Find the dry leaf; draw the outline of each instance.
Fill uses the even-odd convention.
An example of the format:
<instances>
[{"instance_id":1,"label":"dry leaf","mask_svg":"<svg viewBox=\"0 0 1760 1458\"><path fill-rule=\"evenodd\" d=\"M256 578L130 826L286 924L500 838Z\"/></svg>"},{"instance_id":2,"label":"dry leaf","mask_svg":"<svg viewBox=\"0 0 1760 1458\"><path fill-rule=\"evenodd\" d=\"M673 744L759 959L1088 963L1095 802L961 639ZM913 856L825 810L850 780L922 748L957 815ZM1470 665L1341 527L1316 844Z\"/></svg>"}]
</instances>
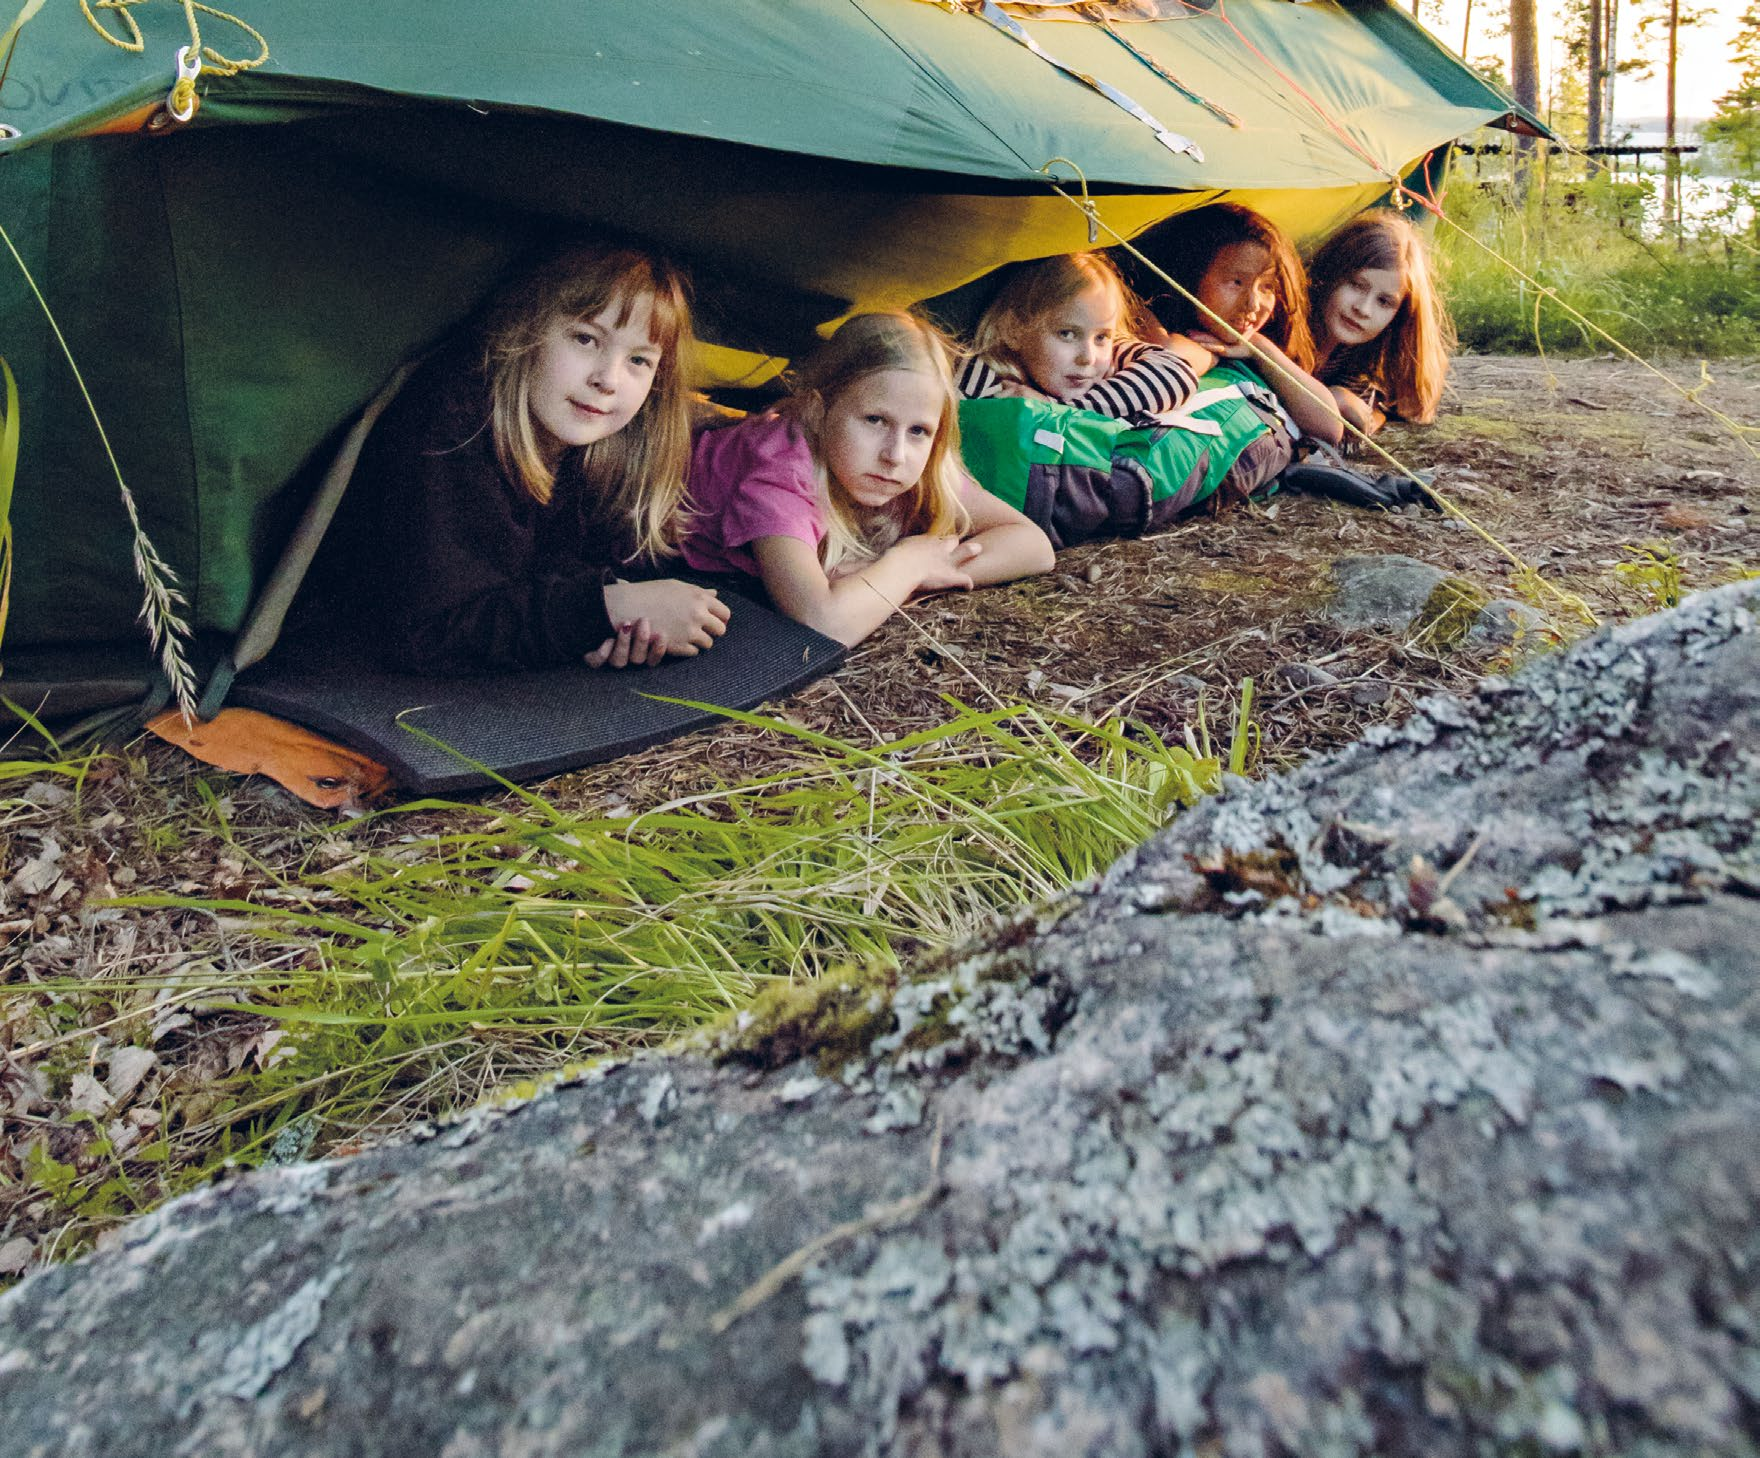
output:
<instances>
[{"instance_id":1,"label":"dry leaf","mask_svg":"<svg viewBox=\"0 0 1760 1458\"><path fill-rule=\"evenodd\" d=\"M1692 507L1676 503L1668 506L1659 513L1658 520L1662 526L1676 530L1698 530L1712 525L1713 519L1708 513Z\"/></svg>"},{"instance_id":2,"label":"dry leaf","mask_svg":"<svg viewBox=\"0 0 1760 1458\"><path fill-rule=\"evenodd\" d=\"M59 844L54 838L45 838L38 854L22 864L12 878L8 888L18 899L27 899L38 895L52 887L60 878L59 862L63 853Z\"/></svg>"},{"instance_id":3,"label":"dry leaf","mask_svg":"<svg viewBox=\"0 0 1760 1458\"><path fill-rule=\"evenodd\" d=\"M126 1120L114 1120L106 1126L105 1134L111 1143L113 1153L118 1157L125 1155L142 1137L141 1127Z\"/></svg>"},{"instance_id":4,"label":"dry leaf","mask_svg":"<svg viewBox=\"0 0 1760 1458\"><path fill-rule=\"evenodd\" d=\"M255 1041L253 1052L258 1068L265 1071L274 1064L292 1055L293 1049L284 1047L277 1053L277 1047L285 1036L285 1030L278 1027L272 1027L265 1030Z\"/></svg>"},{"instance_id":5,"label":"dry leaf","mask_svg":"<svg viewBox=\"0 0 1760 1458\"><path fill-rule=\"evenodd\" d=\"M114 1100L97 1079L87 1074L81 1073L73 1076L69 1103L73 1109L100 1116L109 1110Z\"/></svg>"},{"instance_id":6,"label":"dry leaf","mask_svg":"<svg viewBox=\"0 0 1760 1458\"><path fill-rule=\"evenodd\" d=\"M126 1101L157 1062L157 1055L150 1049L131 1046L116 1048L110 1055L105 1085L111 1097L118 1102Z\"/></svg>"}]
</instances>

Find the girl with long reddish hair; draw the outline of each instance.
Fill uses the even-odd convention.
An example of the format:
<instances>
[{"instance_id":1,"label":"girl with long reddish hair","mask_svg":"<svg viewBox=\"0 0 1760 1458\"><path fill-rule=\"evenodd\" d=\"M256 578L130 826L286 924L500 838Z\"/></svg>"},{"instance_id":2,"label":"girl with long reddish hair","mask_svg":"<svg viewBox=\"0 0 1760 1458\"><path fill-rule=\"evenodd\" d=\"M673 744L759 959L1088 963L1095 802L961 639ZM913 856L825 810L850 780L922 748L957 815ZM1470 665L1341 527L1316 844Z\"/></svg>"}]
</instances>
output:
<instances>
[{"instance_id":1,"label":"girl with long reddish hair","mask_svg":"<svg viewBox=\"0 0 1760 1458\"><path fill-rule=\"evenodd\" d=\"M1377 209L1359 216L1330 237L1314 255L1309 268L1311 325L1316 347L1316 376L1328 386L1346 421L1368 434L1378 430L1390 413L1413 423L1427 424L1435 420L1454 339L1452 327L1435 285L1423 238L1408 220L1394 211Z\"/></svg>"}]
</instances>

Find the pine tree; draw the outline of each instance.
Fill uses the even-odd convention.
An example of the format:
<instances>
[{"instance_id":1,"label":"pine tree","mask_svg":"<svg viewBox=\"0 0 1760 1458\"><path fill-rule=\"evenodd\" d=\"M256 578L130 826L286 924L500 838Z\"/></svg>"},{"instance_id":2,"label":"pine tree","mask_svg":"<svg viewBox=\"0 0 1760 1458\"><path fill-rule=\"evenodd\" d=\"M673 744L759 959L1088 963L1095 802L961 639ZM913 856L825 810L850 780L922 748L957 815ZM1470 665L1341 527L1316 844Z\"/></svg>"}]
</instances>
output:
<instances>
[{"instance_id":1,"label":"pine tree","mask_svg":"<svg viewBox=\"0 0 1760 1458\"><path fill-rule=\"evenodd\" d=\"M1750 182L1760 180L1760 0L1752 0L1741 17L1739 29L1731 51L1741 67L1735 87L1717 101L1715 112L1702 129L1701 138L1708 152L1707 161L1731 177Z\"/></svg>"}]
</instances>

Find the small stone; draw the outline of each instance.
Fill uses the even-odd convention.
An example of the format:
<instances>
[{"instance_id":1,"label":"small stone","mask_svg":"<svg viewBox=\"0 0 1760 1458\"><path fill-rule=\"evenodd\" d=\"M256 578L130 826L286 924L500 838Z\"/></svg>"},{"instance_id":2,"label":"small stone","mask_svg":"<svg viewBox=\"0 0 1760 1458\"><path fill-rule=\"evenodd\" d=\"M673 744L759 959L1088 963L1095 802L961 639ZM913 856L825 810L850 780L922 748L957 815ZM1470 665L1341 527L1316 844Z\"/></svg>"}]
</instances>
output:
<instances>
[{"instance_id":1,"label":"small stone","mask_svg":"<svg viewBox=\"0 0 1760 1458\"><path fill-rule=\"evenodd\" d=\"M1330 572L1336 592L1325 607L1325 615L1337 625L1348 628L1403 631L1420 614L1447 574L1440 568L1400 554L1344 557L1333 563Z\"/></svg>"},{"instance_id":2,"label":"small stone","mask_svg":"<svg viewBox=\"0 0 1760 1458\"><path fill-rule=\"evenodd\" d=\"M1391 698L1393 691L1392 686L1383 681L1370 680L1354 685L1350 691L1350 697L1353 703L1365 707L1375 707L1384 704Z\"/></svg>"},{"instance_id":3,"label":"small stone","mask_svg":"<svg viewBox=\"0 0 1760 1458\"><path fill-rule=\"evenodd\" d=\"M1318 666L1299 662L1279 665L1272 670L1274 676L1292 689L1320 688L1335 685L1339 682L1337 676Z\"/></svg>"},{"instance_id":4,"label":"small stone","mask_svg":"<svg viewBox=\"0 0 1760 1458\"><path fill-rule=\"evenodd\" d=\"M1524 636L1542 631L1546 625L1545 615L1529 604L1509 599L1494 599L1481 608L1468 635L1469 643L1507 645Z\"/></svg>"},{"instance_id":5,"label":"small stone","mask_svg":"<svg viewBox=\"0 0 1760 1458\"><path fill-rule=\"evenodd\" d=\"M1086 582L1090 584L1097 584L1102 580L1103 571L1101 563L1097 561L1089 564L1084 574Z\"/></svg>"},{"instance_id":6,"label":"small stone","mask_svg":"<svg viewBox=\"0 0 1760 1458\"><path fill-rule=\"evenodd\" d=\"M0 1245L0 1276L12 1276L21 1274L30 1266L35 1254L33 1243L25 1237L13 1237Z\"/></svg>"}]
</instances>

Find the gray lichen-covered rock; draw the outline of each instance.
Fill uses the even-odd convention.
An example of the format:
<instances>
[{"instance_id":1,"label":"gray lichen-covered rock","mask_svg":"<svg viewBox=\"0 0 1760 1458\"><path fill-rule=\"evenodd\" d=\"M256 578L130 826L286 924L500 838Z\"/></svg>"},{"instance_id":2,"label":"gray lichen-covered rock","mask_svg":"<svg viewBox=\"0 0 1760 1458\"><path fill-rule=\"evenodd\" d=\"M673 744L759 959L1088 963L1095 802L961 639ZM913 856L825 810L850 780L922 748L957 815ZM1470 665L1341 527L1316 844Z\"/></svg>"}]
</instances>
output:
<instances>
[{"instance_id":1,"label":"gray lichen-covered rock","mask_svg":"<svg viewBox=\"0 0 1760 1458\"><path fill-rule=\"evenodd\" d=\"M1545 616L1529 604L1509 599L1493 599L1484 590L1433 565L1399 554L1348 556L1334 562L1329 571L1331 593L1322 610L1329 619L1342 628L1417 633L1446 645L1462 641L1478 646L1508 645L1545 628Z\"/></svg>"},{"instance_id":2,"label":"gray lichen-covered rock","mask_svg":"<svg viewBox=\"0 0 1760 1458\"><path fill-rule=\"evenodd\" d=\"M1760 1452L1760 859L1760 585L1703 595L1678 612L1598 637L1468 701L1428 701L1406 724L1278 781L1238 785L1132 855L1072 905L889 988L835 987L838 1059L815 1062L773 1021L689 1054L607 1067L518 1108L480 1112L415 1144L245 1177L168 1206L101 1255L35 1277L0 1301L0 1451L10 1455L796 1455L1751 1454Z\"/></svg>"}]
</instances>

